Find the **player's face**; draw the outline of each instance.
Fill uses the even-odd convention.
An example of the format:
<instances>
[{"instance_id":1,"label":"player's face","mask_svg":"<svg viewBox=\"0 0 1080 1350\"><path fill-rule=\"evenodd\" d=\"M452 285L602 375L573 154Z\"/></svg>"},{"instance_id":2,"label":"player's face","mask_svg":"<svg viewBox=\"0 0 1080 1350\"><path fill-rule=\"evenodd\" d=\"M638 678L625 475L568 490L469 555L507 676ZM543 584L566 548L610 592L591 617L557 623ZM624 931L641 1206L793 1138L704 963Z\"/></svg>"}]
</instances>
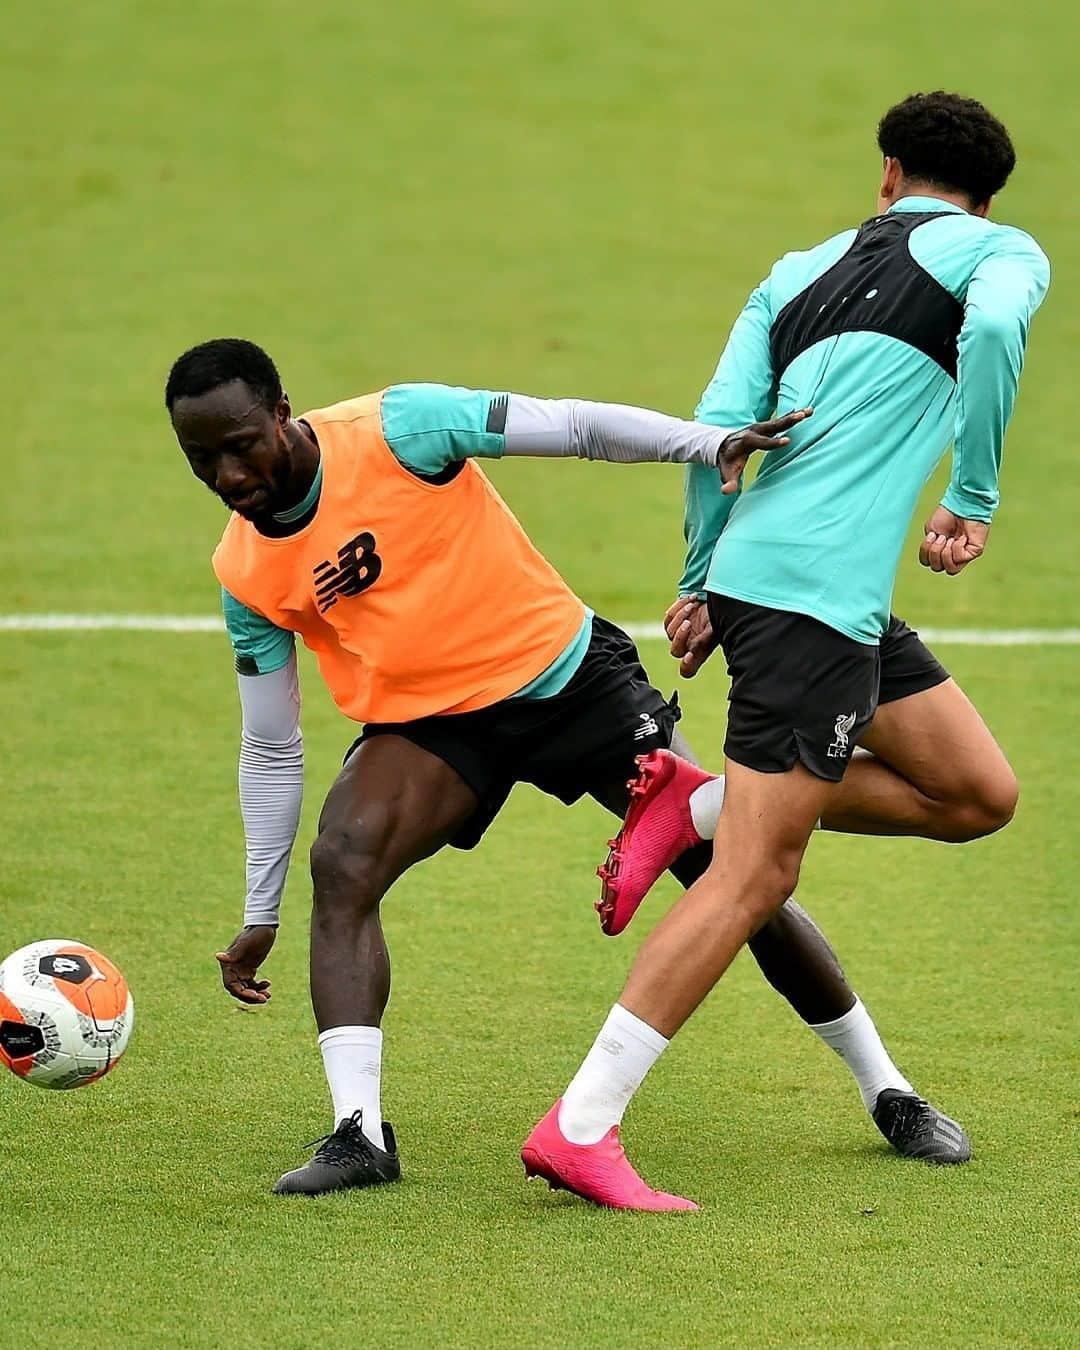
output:
<instances>
[{"instance_id":1,"label":"player's face","mask_svg":"<svg viewBox=\"0 0 1080 1350\"><path fill-rule=\"evenodd\" d=\"M291 462L287 430L291 421L289 403L283 398L272 412L266 409L247 385L237 380L197 397L178 399L173 407L172 422L177 438L195 476L222 500L228 508L249 519L259 518L292 505L285 497L289 483Z\"/></svg>"}]
</instances>

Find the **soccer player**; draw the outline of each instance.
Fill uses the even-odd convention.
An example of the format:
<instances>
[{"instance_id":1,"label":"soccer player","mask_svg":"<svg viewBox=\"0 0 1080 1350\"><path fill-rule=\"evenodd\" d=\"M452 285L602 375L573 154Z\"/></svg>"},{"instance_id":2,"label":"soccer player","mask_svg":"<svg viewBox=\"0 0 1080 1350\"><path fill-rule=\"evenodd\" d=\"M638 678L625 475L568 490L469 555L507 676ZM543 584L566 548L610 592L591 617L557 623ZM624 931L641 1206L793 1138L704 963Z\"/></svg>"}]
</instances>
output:
<instances>
[{"instance_id":1,"label":"soccer player","mask_svg":"<svg viewBox=\"0 0 1080 1350\"><path fill-rule=\"evenodd\" d=\"M1018 790L1010 767L977 713L948 674L889 608L900 551L921 487L954 440L951 485L927 523L919 561L954 576L983 554L995 508L1004 432L1012 411L1030 320L1050 284L1048 260L1029 234L988 220L992 200L1016 162L1008 131L979 102L942 92L910 97L890 110L878 126L883 165L876 217L805 252L785 255L753 294L735 324L697 415L732 425L812 402L814 418L792 428L790 446L769 456L745 494L731 477L720 492L690 469L684 596L666 616L674 652L692 675L715 642L723 648L732 680L723 783L663 755L649 755L605 873L602 920L611 931L625 926L656 874L657 861L706 837L691 815L718 817L710 869L657 925L640 950L619 1001L574 1081L523 1147L526 1169L603 1203L633 1205L642 1185L619 1145L618 1126L627 1104L663 1048L721 976L738 950L793 892L813 828L962 840L997 829L1011 818ZM690 1202L659 1196L649 1207L687 1208Z\"/></svg>"},{"instance_id":2,"label":"soccer player","mask_svg":"<svg viewBox=\"0 0 1080 1350\"><path fill-rule=\"evenodd\" d=\"M365 725L326 801L312 853L311 992L334 1110L333 1130L307 1164L278 1181L279 1192L310 1194L395 1180L401 1172L396 1142L380 1111L381 1019L389 994L389 960L379 918L380 901L398 875L447 843L472 848L498 812L514 781L528 781L570 803L586 792L621 816L636 753L671 745L687 753L675 730L679 707L651 687L627 635L586 608L531 544L474 459L512 455L688 461L736 472L753 448L783 448L801 412L732 433L632 408L402 384L294 418L272 360L252 343L228 338L201 344L178 358L167 380L166 405L192 472L233 511L214 559L235 654L243 721L239 771L248 883L243 929L219 959L225 989L245 1003L265 1003L271 988L258 974L275 941L281 894L298 824L303 776L295 634L312 650L339 708ZM751 945L767 977L849 1065L870 1108L880 1129L902 1154L935 1157L927 1116L889 1104L909 1090L866 1014L842 1045L830 1033L857 1003L825 939L793 903L764 926ZM705 869L708 849L699 849L672 868L687 884Z\"/></svg>"}]
</instances>

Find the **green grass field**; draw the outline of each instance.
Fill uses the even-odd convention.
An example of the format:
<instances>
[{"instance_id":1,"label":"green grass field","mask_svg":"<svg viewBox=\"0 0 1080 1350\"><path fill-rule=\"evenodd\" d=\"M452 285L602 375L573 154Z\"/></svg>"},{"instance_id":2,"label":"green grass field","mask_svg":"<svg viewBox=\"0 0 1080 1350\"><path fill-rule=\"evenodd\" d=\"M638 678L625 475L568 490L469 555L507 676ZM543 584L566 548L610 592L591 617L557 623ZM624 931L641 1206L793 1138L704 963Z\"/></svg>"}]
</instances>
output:
<instances>
[{"instance_id":1,"label":"green grass field","mask_svg":"<svg viewBox=\"0 0 1080 1350\"><path fill-rule=\"evenodd\" d=\"M942 648L1015 762L1025 795L1009 831L961 850L912 841L815 838L799 897L824 926L908 1076L971 1130L977 1157L967 1168L939 1172L892 1157L862 1111L853 1083L742 958L661 1063L626 1121L633 1157L647 1177L702 1201L697 1217L608 1214L523 1182L516 1148L585 1051L649 922L676 893L665 884L626 940L603 940L590 907L608 822L588 803L569 811L523 788L476 853L441 855L403 880L385 908L395 965L384 1094L407 1168L402 1186L308 1204L277 1201L267 1187L329 1123L306 992L306 879L292 875L268 1008L245 1012L219 990L212 952L232 936L241 910L242 844L235 795L236 698L225 639L210 635L0 633L0 681L6 713L0 949L71 934L105 949L130 977L139 1021L128 1059L104 1084L52 1095L0 1080L0 1346L51 1346L61 1330L116 1346L519 1345L1077 1345L1077 1308L1077 784L1069 748L1080 697L1076 647ZM793 0L748 9L734 5L403 0L398 5L93 1L75 8L45 0L5 25L0 152L5 187L2 350L9 426L0 550L1 612L213 613L208 557L223 516L186 475L160 406L169 361L190 342L230 331L262 341L277 357L299 408L400 380L425 379L692 408L741 300L777 255L870 215L876 185L875 118L911 88L960 87L985 99L1013 128L1021 164L997 214L1033 230L1052 258L1056 281L1035 327L988 558L956 582L921 572L907 549L896 604L914 623L999 628L1080 626L1077 476L1067 423L1074 378L1080 260L1069 169L1080 120L1074 87L1079 20L1064 0L1033 7L915 0L903 9L839 0L812 16ZM677 471L514 463L496 477L537 540L587 600L616 620L656 620L671 596L682 555ZM305 667L308 794L300 857L350 730ZM690 736L708 759L720 755L725 685L713 668L683 693ZM659 684L675 680L661 643L642 650Z\"/></svg>"}]
</instances>

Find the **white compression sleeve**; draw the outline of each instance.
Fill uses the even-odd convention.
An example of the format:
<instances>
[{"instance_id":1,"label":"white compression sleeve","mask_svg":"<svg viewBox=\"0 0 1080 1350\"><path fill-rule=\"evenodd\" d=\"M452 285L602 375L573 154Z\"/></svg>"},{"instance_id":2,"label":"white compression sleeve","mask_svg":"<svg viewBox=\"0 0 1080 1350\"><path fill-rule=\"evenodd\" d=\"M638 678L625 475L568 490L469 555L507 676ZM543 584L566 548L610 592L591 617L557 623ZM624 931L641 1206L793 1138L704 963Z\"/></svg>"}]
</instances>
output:
<instances>
[{"instance_id":1,"label":"white compression sleeve","mask_svg":"<svg viewBox=\"0 0 1080 1350\"><path fill-rule=\"evenodd\" d=\"M237 675L243 719L239 764L239 794L245 835L247 891L244 915L244 924L277 924L290 856L299 823L303 786L303 745L299 722L300 700L296 658L294 651L285 667L269 674L255 676Z\"/></svg>"},{"instance_id":2,"label":"white compression sleeve","mask_svg":"<svg viewBox=\"0 0 1080 1350\"><path fill-rule=\"evenodd\" d=\"M720 448L732 430L678 419L657 412L626 405L591 402L574 399L546 400L513 393L508 396L504 455L570 457L617 462L694 462L715 468Z\"/></svg>"}]
</instances>

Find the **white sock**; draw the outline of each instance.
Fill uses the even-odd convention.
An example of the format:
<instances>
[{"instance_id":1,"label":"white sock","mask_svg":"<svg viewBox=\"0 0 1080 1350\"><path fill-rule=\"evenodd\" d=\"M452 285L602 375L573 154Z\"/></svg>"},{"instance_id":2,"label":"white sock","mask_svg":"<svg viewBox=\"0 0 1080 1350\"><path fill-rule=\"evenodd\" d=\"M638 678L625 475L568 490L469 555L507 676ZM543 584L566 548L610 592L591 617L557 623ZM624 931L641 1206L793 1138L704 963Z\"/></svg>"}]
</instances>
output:
<instances>
[{"instance_id":1,"label":"white sock","mask_svg":"<svg viewBox=\"0 0 1080 1350\"><path fill-rule=\"evenodd\" d=\"M692 822L702 840L712 840L715 834L724 799L726 785L725 776L720 776L701 785L692 792L689 799L689 806Z\"/></svg>"},{"instance_id":2,"label":"white sock","mask_svg":"<svg viewBox=\"0 0 1080 1350\"><path fill-rule=\"evenodd\" d=\"M380 1103L381 1060L383 1035L381 1028L368 1026L339 1026L322 1032L318 1039L333 1103L335 1126L358 1110L362 1112L361 1127L364 1134L380 1149L385 1148Z\"/></svg>"},{"instance_id":3,"label":"white sock","mask_svg":"<svg viewBox=\"0 0 1080 1350\"><path fill-rule=\"evenodd\" d=\"M812 1030L828 1045L841 1056L856 1079L866 1109L872 1112L879 1093L887 1087L906 1092L913 1091L912 1086L894 1065L870 1016L857 997L854 1006L843 1016L833 1021L811 1026Z\"/></svg>"},{"instance_id":4,"label":"white sock","mask_svg":"<svg viewBox=\"0 0 1080 1350\"><path fill-rule=\"evenodd\" d=\"M613 1007L591 1049L563 1096L558 1118L560 1130L570 1142L583 1145L596 1143L615 1125L620 1124L626 1108L647 1073L669 1042L665 1037L617 1003Z\"/></svg>"}]
</instances>

